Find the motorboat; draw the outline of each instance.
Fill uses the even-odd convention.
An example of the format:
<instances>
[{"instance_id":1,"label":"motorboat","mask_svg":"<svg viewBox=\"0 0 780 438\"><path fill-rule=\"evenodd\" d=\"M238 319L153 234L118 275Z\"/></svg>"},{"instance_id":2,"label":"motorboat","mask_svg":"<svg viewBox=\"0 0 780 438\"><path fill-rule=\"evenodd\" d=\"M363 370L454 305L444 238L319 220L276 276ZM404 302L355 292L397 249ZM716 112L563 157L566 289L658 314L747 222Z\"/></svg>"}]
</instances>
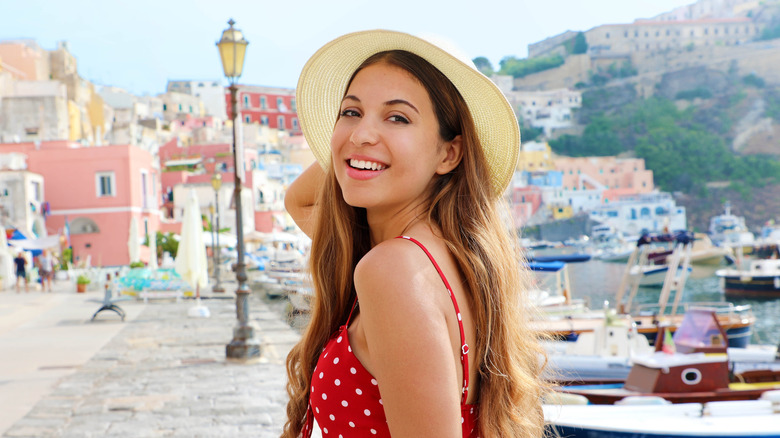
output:
<instances>
[{"instance_id":1,"label":"motorboat","mask_svg":"<svg viewBox=\"0 0 780 438\"><path fill-rule=\"evenodd\" d=\"M718 269L714 274L720 279L721 287L725 294L732 297L761 298L780 298L780 259L754 259L749 261L748 265L746 269L734 268Z\"/></svg>"},{"instance_id":2,"label":"motorboat","mask_svg":"<svg viewBox=\"0 0 780 438\"><path fill-rule=\"evenodd\" d=\"M714 401L702 403L671 404L662 399L651 397L631 398L621 404L611 405L593 405L549 403L543 406L545 419L552 436L579 438L608 437L613 438L649 438L653 437L680 438L705 438L710 437L727 438L780 437L780 391L766 391L756 400L726 401Z\"/></svg>"}]
</instances>

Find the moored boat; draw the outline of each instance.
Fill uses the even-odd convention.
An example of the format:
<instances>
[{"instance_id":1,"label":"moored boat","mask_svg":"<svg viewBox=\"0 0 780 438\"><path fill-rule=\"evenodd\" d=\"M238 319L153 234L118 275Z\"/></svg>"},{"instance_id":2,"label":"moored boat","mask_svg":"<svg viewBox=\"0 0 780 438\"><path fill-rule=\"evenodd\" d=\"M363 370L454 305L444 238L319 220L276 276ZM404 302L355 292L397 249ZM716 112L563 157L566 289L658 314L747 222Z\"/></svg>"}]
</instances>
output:
<instances>
[{"instance_id":1,"label":"moored boat","mask_svg":"<svg viewBox=\"0 0 780 438\"><path fill-rule=\"evenodd\" d=\"M549 427L557 431L557 436L575 438L592 438L596 437L615 438L697 438L710 437L727 438L780 437L780 391L767 391L758 400L736 401L719 401L703 403L670 404L659 402L652 404L654 400L635 400L637 404L615 405L575 405L545 404L544 409L545 419Z\"/></svg>"},{"instance_id":2,"label":"moored boat","mask_svg":"<svg viewBox=\"0 0 780 438\"><path fill-rule=\"evenodd\" d=\"M769 369L759 371L755 370L731 377L725 332L718 322L715 312L709 309L693 309L688 312L674 337L659 334L654 354L647 356L639 356L632 359L633 365L623 386L570 386L558 388L562 392L584 396L593 404L612 404L627 397L648 396L660 397L673 403L700 403L712 401L741 400L756 400L766 391L780 388L780 371Z\"/></svg>"},{"instance_id":3,"label":"moored boat","mask_svg":"<svg viewBox=\"0 0 780 438\"><path fill-rule=\"evenodd\" d=\"M763 298L780 298L780 259L759 259L755 260L750 260L747 269L732 268L716 270L715 275L719 277L721 282L721 287L726 295L738 297Z\"/></svg>"}]
</instances>

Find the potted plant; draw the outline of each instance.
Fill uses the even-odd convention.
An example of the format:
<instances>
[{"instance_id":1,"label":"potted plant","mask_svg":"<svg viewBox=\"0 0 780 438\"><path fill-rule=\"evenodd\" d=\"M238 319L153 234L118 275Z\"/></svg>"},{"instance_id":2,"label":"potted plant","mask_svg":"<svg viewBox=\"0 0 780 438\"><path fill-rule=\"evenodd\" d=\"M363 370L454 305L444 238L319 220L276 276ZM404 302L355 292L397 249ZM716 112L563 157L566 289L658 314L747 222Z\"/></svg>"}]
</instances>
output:
<instances>
[{"instance_id":1,"label":"potted plant","mask_svg":"<svg viewBox=\"0 0 780 438\"><path fill-rule=\"evenodd\" d=\"M129 266L131 269L138 268L144 268L145 266L144 262L139 261L135 261L130 263Z\"/></svg>"},{"instance_id":2,"label":"potted plant","mask_svg":"<svg viewBox=\"0 0 780 438\"><path fill-rule=\"evenodd\" d=\"M78 293L84 293L86 290L87 285L91 282L89 278L87 276L83 275L79 275L76 280L77 290Z\"/></svg>"}]
</instances>

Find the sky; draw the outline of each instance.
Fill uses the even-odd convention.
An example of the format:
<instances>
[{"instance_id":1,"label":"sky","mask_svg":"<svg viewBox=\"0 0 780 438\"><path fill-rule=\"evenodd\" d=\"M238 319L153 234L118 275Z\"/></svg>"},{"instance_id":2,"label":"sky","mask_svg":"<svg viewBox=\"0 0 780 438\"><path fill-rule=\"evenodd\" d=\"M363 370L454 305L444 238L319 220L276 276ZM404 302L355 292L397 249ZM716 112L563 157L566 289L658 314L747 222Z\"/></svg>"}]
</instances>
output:
<instances>
[{"instance_id":1,"label":"sky","mask_svg":"<svg viewBox=\"0 0 780 438\"><path fill-rule=\"evenodd\" d=\"M121 87L137 95L155 95L165 92L167 80L218 80L226 85L216 44L231 17L249 42L241 84L294 88L301 70L309 56L330 40L353 31L382 28L422 35L433 35L449 41L470 57L484 56L497 68L500 60L506 56L527 57L527 45L569 30L584 31L603 24L629 23L638 18L648 18L690 3L694 0L395 0L391 1L345 0L132 0L0 0L0 40L25 38L35 40L43 49L54 50L59 41L67 41L70 51L76 58L80 76L98 85Z\"/></svg>"}]
</instances>

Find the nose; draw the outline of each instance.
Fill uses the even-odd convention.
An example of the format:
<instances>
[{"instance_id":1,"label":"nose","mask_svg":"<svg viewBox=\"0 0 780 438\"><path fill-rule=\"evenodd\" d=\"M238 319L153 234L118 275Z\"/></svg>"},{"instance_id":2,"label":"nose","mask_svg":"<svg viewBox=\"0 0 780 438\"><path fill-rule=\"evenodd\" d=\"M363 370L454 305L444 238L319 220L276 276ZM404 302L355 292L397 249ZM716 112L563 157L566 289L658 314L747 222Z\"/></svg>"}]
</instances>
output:
<instances>
[{"instance_id":1,"label":"nose","mask_svg":"<svg viewBox=\"0 0 780 438\"><path fill-rule=\"evenodd\" d=\"M376 144L378 140L379 136L378 130L373 121L371 121L367 116L359 119L357 123L353 127L350 137L350 142L355 145L360 146L366 146Z\"/></svg>"}]
</instances>

